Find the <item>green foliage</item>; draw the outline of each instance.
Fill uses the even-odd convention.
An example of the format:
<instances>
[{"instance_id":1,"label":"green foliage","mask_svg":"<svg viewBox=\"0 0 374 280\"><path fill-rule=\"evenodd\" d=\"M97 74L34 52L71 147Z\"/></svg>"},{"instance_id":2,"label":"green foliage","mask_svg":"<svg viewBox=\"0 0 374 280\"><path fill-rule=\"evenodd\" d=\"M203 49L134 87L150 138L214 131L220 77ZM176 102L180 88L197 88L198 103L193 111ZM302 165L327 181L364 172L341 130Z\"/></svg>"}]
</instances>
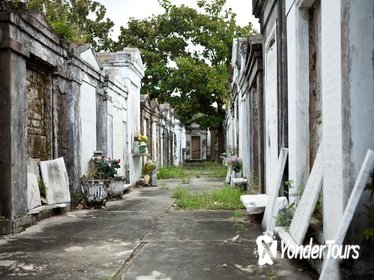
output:
<instances>
[{"instance_id":1,"label":"green foliage","mask_svg":"<svg viewBox=\"0 0 374 280\"><path fill-rule=\"evenodd\" d=\"M108 50L112 42L109 35L114 24L110 19L105 18L106 10L105 6L96 1L90 0L26 0L27 7L31 11L39 12L44 15L47 21L53 29L55 33L68 42L78 43L79 44L89 42L97 51L102 50Z\"/></svg>"},{"instance_id":2,"label":"green foliage","mask_svg":"<svg viewBox=\"0 0 374 280\"><path fill-rule=\"evenodd\" d=\"M38 183L39 191L41 196L46 198L47 195L47 191L46 186L43 180L41 178L39 181L38 179Z\"/></svg>"},{"instance_id":3,"label":"green foliage","mask_svg":"<svg viewBox=\"0 0 374 280\"><path fill-rule=\"evenodd\" d=\"M156 170L157 166L157 163L150 160L149 160L144 164L143 173L145 175L151 175L154 170Z\"/></svg>"},{"instance_id":4,"label":"green foliage","mask_svg":"<svg viewBox=\"0 0 374 280\"><path fill-rule=\"evenodd\" d=\"M212 162L208 161L200 164L193 165L175 166L161 167L158 172L158 179L182 179L182 183L188 183L189 178L211 177L215 178L220 177L225 177L227 172L227 168L221 164L216 162Z\"/></svg>"},{"instance_id":5,"label":"green foliage","mask_svg":"<svg viewBox=\"0 0 374 280\"><path fill-rule=\"evenodd\" d=\"M205 192L192 194L188 190L181 188L177 188L173 196L178 199L176 203L177 207L184 209L194 210L198 209L221 210L228 210L243 209L243 205L240 200L240 196L245 193L238 189L233 188L229 187L226 187L221 189L215 190L209 193Z\"/></svg>"},{"instance_id":6,"label":"green foliage","mask_svg":"<svg viewBox=\"0 0 374 280\"><path fill-rule=\"evenodd\" d=\"M279 226L289 226L291 222L294 215L296 209L296 205L293 203L280 210L279 211L279 212L275 218L276 218L276 225Z\"/></svg>"},{"instance_id":7,"label":"green foliage","mask_svg":"<svg viewBox=\"0 0 374 280\"><path fill-rule=\"evenodd\" d=\"M186 178L187 176L185 170L182 166L169 166L167 167L162 167L160 168L157 176L158 176L158 179L169 179Z\"/></svg>"},{"instance_id":8,"label":"green foliage","mask_svg":"<svg viewBox=\"0 0 374 280\"><path fill-rule=\"evenodd\" d=\"M113 160L106 158L104 158L94 163L96 167L97 168L100 179L108 179L113 178L117 176L117 169L120 168L120 160Z\"/></svg>"},{"instance_id":9,"label":"green foliage","mask_svg":"<svg viewBox=\"0 0 374 280\"><path fill-rule=\"evenodd\" d=\"M126 28L122 27L118 42L114 46L113 50L120 50L126 47L136 47L140 49L147 67L143 82L142 93L149 94L153 98L157 98L161 102L165 101L171 103L175 109L179 119L187 125L195 122L204 127L219 128L224 120L225 112L223 106L229 99L229 65L233 38L254 34L251 24L245 27L236 26L235 15L230 9L224 10L225 0L197 1L200 11L183 5L177 6L166 0L159 0L160 5L165 9L164 14L153 16L143 20L130 19Z\"/></svg>"},{"instance_id":10,"label":"green foliage","mask_svg":"<svg viewBox=\"0 0 374 280\"><path fill-rule=\"evenodd\" d=\"M173 191L171 196L172 198L181 199L181 198L186 196L187 195L187 191L186 189L179 186L177 186L177 188Z\"/></svg>"}]
</instances>

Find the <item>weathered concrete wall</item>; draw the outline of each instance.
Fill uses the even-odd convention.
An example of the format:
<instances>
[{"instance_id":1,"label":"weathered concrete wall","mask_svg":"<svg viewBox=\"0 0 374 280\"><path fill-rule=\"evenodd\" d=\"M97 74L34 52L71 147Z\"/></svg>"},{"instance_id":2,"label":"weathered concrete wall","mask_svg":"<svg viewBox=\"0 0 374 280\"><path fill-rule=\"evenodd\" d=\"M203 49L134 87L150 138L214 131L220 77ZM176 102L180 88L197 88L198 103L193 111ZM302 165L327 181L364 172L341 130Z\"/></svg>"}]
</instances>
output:
<instances>
[{"instance_id":1,"label":"weathered concrete wall","mask_svg":"<svg viewBox=\"0 0 374 280\"><path fill-rule=\"evenodd\" d=\"M120 157L122 161L132 165L132 182L139 177L141 170L140 161L130 157L130 135L139 131L140 107L139 99L140 81L144 71L138 50L133 49L127 50L130 60L121 68L120 77L105 77L93 51L87 46L69 46L58 38L40 15L28 12L21 9L10 9L6 6L0 6L0 60L0 92L2 97L0 103L0 143L2 147L0 154L0 215L11 221L10 230L19 229L36 220L27 215L27 158L48 159L64 157L69 177L69 186L71 195L79 188L79 179L86 171L88 161L95 150L101 149L106 153ZM131 103L131 112L127 112L127 96L129 87L133 88ZM122 110L121 114L113 114L113 104ZM122 128L122 137L113 134ZM120 172L124 175L127 170L123 167ZM132 127L128 128L126 123L132 122ZM121 126L112 128L115 122ZM129 116L134 116L134 119L128 120ZM127 133L127 129L131 129L131 133Z\"/></svg>"},{"instance_id":2,"label":"weathered concrete wall","mask_svg":"<svg viewBox=\"0 0 374 280\"><path fill-rule=\"evenodd\" d=\"M27 210L27 193L26 189L27 183L27 161L26 138L27 131L26 122L27 105L25 96L26 88L26 84L25 80L19 80L20 76L26 77L26 63L24 55L29 55L25 50L21 54L17 49L13 48L13 45L21 47L11 40L4 37L4 31L2 31L1 45L0 50L0 90L1 94L0 107L0 128L1 132L0 143L0 168L2 171L0 175L0 184L1 188L0 197L0 214L7 219L13 219L25 215ZM8 70L13 68L13 72ZM0 20L2 15L0 13Z\"/></svg>"}]
</instances>

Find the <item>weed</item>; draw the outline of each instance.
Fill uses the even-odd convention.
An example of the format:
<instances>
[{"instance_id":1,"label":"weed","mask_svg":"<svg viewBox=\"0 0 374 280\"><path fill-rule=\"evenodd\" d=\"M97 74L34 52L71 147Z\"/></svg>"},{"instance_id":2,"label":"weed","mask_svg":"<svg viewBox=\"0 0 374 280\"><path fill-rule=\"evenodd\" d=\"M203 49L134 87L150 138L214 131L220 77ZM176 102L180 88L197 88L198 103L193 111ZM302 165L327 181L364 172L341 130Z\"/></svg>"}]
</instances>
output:
<instances>
[{"instance_id":1,"label":"weed","mask_svg":"<svg viewBox=\"0 0 374 280\"><path fill-rule=\"evenodd\" d=\"M280 212L275 216L276 220L276 225L279 226L289 226L291 222L294 215L296 209L296 205L293 203L278 211Z\"/></svg>"},{"instance_id":2,"label":"weed","mask_svg":"<svg viewBox=\"0 0 374 280\"><path fill-rule=\"evenodd\" d=\"M171 166L167 167L162 167L159 169L158 176L159 179L171 179L180 178L184 178L187 176L185 172L185 169L181 166Z\"/></svg>"},{"instance_id":3,"label":"weed","mask_svg":"<svg viewBox=\"0 0 374 280\"><path fill-rule=\"evenodd\" d=\"M245 227L244 220L246 215L245 214L242 210L238 210L234 211L235 224L234 224L238 231L241 231L245 229Z\"/></svg>"},{"instance_id":4,"label":"weed","mask_svg":"<svg viewBox=\"0 0 374 280\"><path fill-rule=\"evenodd\" d=\"M186 196L187 194L187 190L179 186L177 186L177 187L173 192L171 196L172 198L181 199L181 198Z\"/></svg>"},{"instance_id":5,"label":"weed","mask_svg":"<svg viewBox=\"0 0 374 280\"><path fill-rule=\"evenodd\" d=\"M228 210L243 209L243 205L240 200L240 196L244 193L242 191L230 187L226 187L221 189L215 190L210 193L205 192L192 194L185 189L178 187L173 193L172 197L177 198L177 206L180 208L192 210L200 209L221 210Z\"/></svg>"},{"instance_id":6,"label":"weed","mask_svg":"<svg viewBox=\"0 0 374 280\"><path fill-rule=\"evenodd\" d=\"M47 191L46 186L43 180L41 178L38 182L39 191L41 196L46 198L47 196Z\"/></svg>"}]
</instances>

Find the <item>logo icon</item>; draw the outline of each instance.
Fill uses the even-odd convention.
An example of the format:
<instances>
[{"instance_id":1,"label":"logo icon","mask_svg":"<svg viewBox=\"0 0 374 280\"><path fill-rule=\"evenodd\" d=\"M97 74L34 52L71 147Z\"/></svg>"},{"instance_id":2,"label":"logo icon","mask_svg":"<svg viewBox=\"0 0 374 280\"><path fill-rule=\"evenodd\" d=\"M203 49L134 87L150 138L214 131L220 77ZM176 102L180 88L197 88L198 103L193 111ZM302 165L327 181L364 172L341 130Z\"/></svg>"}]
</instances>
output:
<instances>
[{"instance_id":1,"label":"logo icon","mask_svg":"<svg viewBox=\"0 0 374 280\"><path fill-rule=\"evenodd\" d=\"M258 265L262 266L266 264L272 265L273 263L273 259L275 259L277 251L277 241L275 240L271 237L267 235L264 235L257 237L256 242L257 246L257 250L259 255Z\"/></svg>"}]
</instances>

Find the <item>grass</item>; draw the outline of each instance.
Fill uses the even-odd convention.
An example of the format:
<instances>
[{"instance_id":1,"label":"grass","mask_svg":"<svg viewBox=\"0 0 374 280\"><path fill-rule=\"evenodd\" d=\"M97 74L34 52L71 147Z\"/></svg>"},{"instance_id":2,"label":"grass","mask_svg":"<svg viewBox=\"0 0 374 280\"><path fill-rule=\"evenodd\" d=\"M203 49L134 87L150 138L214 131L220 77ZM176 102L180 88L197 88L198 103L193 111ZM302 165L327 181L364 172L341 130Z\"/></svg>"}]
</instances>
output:
<instances>
[{"instance_id":1,"label":"grass","mask_svg":"<svg viewBox=\"0 0 374 280\"><path fill-rule=\"evenodd\" d=\"M186 178L187 176L187 175L183 167L184 166L172 166L170 167L161 167L157 175L158 177L158 179L167 179Z\"/></svg>"},{"instance_id":2,"label":"grass","mask_svg":"<svg viewBox=\"0 0 374 280\"><path fill-rule=\"evenodd\" d=\"M208 193L207 192L197 193L191 193L186 189L179 186L172 192L172 197L177 199L176 204L178 208L190 210L206 209L209 210L230 210L243 209L243 205L240 200L240 196L246 192L233 188L229 187L225 187L221 189L214 190Z\"/></svg>"},{"instance_id":3,"label":"grass","mask_svg":"<svg viewBox=\"0 0 374 280\"><path fill-rule=\"evenodd\" d=\"M227 168L221 164L216 162L204 162L200 164L178 166L166 167L162 167L159 169L158 176L159 179L181 179L188 180L188 178L214 177L225 177L227 172Z\"/></svg>"}]
</instances>

